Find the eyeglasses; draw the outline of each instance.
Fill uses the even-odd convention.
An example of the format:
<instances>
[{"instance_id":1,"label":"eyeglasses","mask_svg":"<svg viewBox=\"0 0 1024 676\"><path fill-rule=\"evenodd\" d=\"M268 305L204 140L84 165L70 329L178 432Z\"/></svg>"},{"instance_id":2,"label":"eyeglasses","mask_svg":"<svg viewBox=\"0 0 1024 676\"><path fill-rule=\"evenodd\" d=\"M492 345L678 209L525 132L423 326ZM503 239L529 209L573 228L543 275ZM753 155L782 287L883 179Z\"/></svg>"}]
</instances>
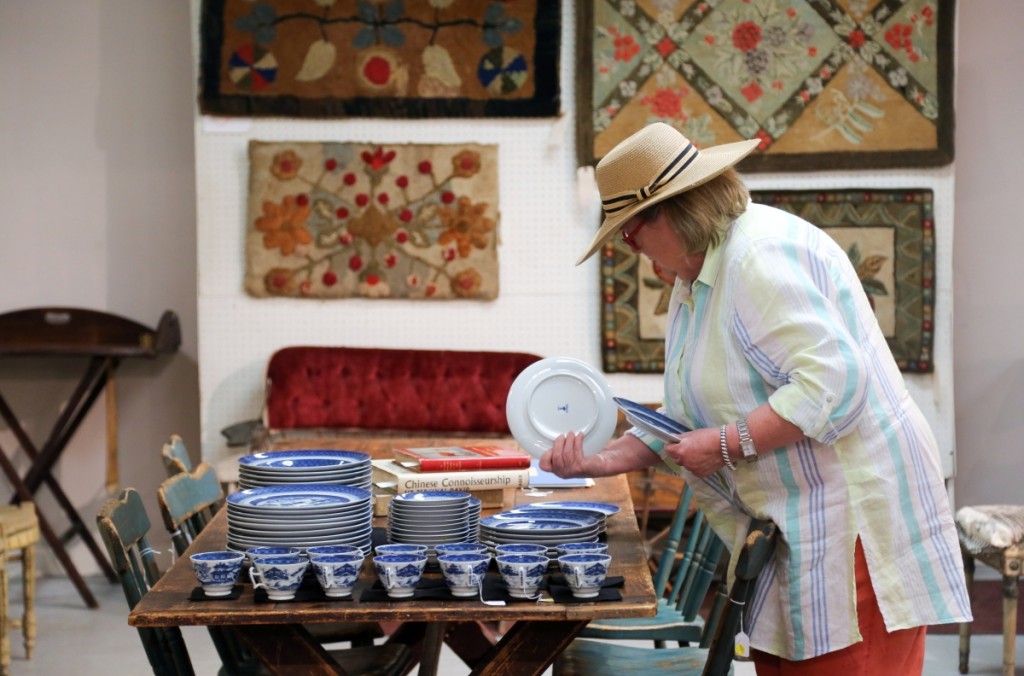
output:
<instances>
[{"instance_id":1,"label":"eyeglasses","mask_svg":"<svg viewBox=\"0 0 1024 676\"><path fill-rule=\"evenodd\" d=\"M624 228L620 230L620 233L622 241L627 244L634 253L640 253L641 249L635 240L637 233L648 223L644 220L642 218L635 227L628 231Z\"/></svg>"}]
</instances>

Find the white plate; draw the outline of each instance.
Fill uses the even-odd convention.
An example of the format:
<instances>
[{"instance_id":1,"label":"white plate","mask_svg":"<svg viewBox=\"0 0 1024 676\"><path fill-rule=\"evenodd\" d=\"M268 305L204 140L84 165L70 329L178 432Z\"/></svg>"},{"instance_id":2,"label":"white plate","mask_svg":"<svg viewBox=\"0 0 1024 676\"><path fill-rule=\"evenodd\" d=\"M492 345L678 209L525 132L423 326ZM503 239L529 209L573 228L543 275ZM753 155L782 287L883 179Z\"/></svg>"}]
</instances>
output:
<instances>
[{"instance_id":1,"label":"white plate","mask_svg":"<svg viewBox=\"0 0 1024 676\"><path fill-rule=\"evenodd\" d=\"M549 449L556 437L571 431L584 433L583 450L587 456L599 452L612 437L617 421L617 414L610 387L602 374L589 364L570 357L552 357L535 362L522 371L511 386L506 405L506 416L512 434L523 449L538 458Z\"/></svg>"}]
</instances>

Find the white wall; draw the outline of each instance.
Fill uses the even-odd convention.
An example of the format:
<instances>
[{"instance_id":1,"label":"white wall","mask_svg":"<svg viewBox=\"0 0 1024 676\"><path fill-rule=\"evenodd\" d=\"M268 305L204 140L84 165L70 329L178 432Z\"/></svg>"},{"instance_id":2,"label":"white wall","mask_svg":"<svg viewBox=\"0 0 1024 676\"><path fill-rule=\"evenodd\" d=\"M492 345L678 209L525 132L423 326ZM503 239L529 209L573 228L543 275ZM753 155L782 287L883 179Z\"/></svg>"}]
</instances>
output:
<instances>
[{"instance_id":1,"label":"white wall","mask_svg":"<svg viewBox=\"0 0 1024 676\"><path fill-rule=\"evenodd\" d=\"M139 487L156 516L152 495L164 472L157 453L168 433L181 433L194 453L200 448L197 316L202 313L203 336L229 335L245 351L293 341L280 327L300 320L287 300L252 301L240 293L241 246L212 268L217 275L197 285L196 180L202 187L217 162L239 165L242 136L210 135L204 149L202 121L194 119L194 67L190 60L193 28L187 3L126 0L1 0L0 9L0 139L1 269L0 311L40 305L75 305L103 309L153 325L165 308L180 314L185 339L180 353L157 362L124 362L119 379L123 484ZM955 414L958 468L957 503L1021 502L1024 330L1018 256L1024 236L1012 211L1024 142L1012 123L1024 102L1024 90L1004 74L1024 67L1024 48L1012 31L1024 22L1024 5L1017 0L974 0L959 13L955 211L953 258ZM406 306L368 301L325 302L299 330L313 336L329 334L333 343L408 346L410 333L424 347L478 348L479 338L439 328L457 323L484 328L492 349L523 349L545 354L574 354L598 363L597 332L596 272L573 268L571 262L589 238L588 226L575 215L571 169L549 158L570 144L571 128L546 121L459 121L457 133L427 122L366 122L345 122L340 138L400 141L414 133L421 142L478 139L501 143L505 163L535 162L525 176L502 169L502 304L431 304L409 317L395 318ZM83 364L75 360L0 360L0 390L40 442ZM102 402L76 435L57 472L88 524L102 499L104 429ZM255 358L226 374L204 360L203 391L227 399L241 417L251 416L258 395L250 386L263 365ZM505 202L519 180L533 181L540 200L560 217L541 216L541 250L520 226L535 217L533 204ZM301 124L298 132L256 125L260 138L322 138L326 127ZM633 398L657 398L658 385L631 378L613 385ZM277 319L236 325L234 313L258 301ZM569 304L571 320L531 329L531 318ZM201 196L238 210L245 180L238 176L228 193ZM218 453L219 421L208 421L201 444ZM196 298L223 303L224 318L196 309ZM8 430L0 424L0 446L23 459ZM64 522L43 489L42 506L57 526ZM91 570L90 558L77 543L71 549L84 570ZM571 62L563 63L563 92L570 94ZM358 331L351 316L372 329Z\"/></svg>"}]
</instances>

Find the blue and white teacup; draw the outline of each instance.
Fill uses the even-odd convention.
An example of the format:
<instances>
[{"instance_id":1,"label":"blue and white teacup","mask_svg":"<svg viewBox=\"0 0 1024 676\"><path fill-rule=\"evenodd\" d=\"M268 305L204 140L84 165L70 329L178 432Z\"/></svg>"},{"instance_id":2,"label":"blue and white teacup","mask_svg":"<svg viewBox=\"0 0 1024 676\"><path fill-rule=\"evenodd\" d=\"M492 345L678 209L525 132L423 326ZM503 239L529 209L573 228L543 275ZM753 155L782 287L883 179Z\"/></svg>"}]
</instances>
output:
<instances>
[{"instance_id":1,"label":"blue and white teacup","mask_svg":"<svg viewBox=\"0 0 1024 676\"><path fill-rule=\"evenodd\" d=\"M557 561L573 595L578 598L592 598L597 596L606 577L611 560L611 556L607 554L591 553L578 553L560 556Z\"/></svg>"},{"instance_id":2,"label":"blue and white teacup","mask_svg":"<svg viewBox=\"0 0 1024 676\"><path fill-rule=\"evenodd\" d=\"M244 558L244 554L230 551L211 551L193 554L190 558L196 576L206 595L211 597L226 596L230 594L239 576Z\"/></svg>"},{"instance_id":3,"label":"blue and white teacup","mask_svg":"<svg viewBox=\"0 0 1024 676\"><path fill-rule=\"evenodd\" d=\"M428 550L427 545L411 543L390 543L378 545L374 548L376 554L421 554L426 555Z\"/></svg>"},{"instance_id":4,"label":"blue and white teacup","mask_svg":"<svg viewBox=\"0 0 1024 676\"><path fill-rule=\"evenodd\" d=\"M462 597L476 596L486 574L490 561L490 555L485 553L446 553L438 555L438 562L447 585L453 596Z\"/></svg>"},{"instance_id":5,"label":"blue and white teacup","mask_svg":"<svg viewBox=\"0 0 1024 676\"><path fill-rule=\"evenodd\" d=\"M603 554L607 553L608 547L607 543L601 542L570 542L555 545L555 549L559 557L569 554L596 553Z\"/></svg>"},{"instance_id":6,"label":"blue and white teacup","mask_svg":"<svg viewBox=\"0 0 1024 676\"><path fill-rule=\"evenodd\" d=\"M495 545L494 549L497 555L516 554L541 554L546 555L548 551L548 547L542 544L528 543L503 543Z\"/></svg>"},{"instance_id":7,"label":"blue and white teacup","mask_svg":"<svg viewBox=\"0 0 1024 676\"><path fill-rule=\"evenodd\" d=\"M326 596L334 598L338 598L350 596L363 566L364 557L360 549L357 553L319 554L311 556L311 562L317 579Z\"/></svg>"},{"instance_id":8,"label":"blue and white teacup","mask_svg":"<svg viewBox=\"0 0 1024 676\"><path fill-rule=\"evenodd\" d=\"M427 562L427 556L423 553L387 553L379 554L373 558L374 568L389 597L396 598L408 598L413 596L417 584L421 578Z\"/></svg>"},{"instance_id":9,"label":"blue and white teacup","mask_svg":"<svg viewBox=\"0 0 1024 676\"><path fill-rule=\"evenodd\" d=\"M264 588L269 599L276 601L292 600L301 583L309 564L308 560L299 555L257 557L249 571L250 578L254 588Z\"/></svg>"},{"instance_id":10,"label":"blue and white teacup","mask_svg":"<svg viewBox=\"0 0 1024 676\"><path fill-rule=\"evenodd\" d=\"M549 565L549 557L545 554L527 553L525 554L501 554L496 558L498 569L501 574L509 595L514 598L535 598Z\"/></svg>"},{"instance_id":11,"label":"blue and white teacup","mask_svg":"<svg viewBox=\"0 0 1024 676\"><path fill-rule=\"evenodd\" d=\"M438 556L445 554L486 554L488 551L488 545L476 542L459 542L457 543L443 543L435 545L435 550Z\"/></svg>"},{"instance_id":12,"label":"blue and white teacup","mask_svg":"<svg viewBox=\"0 0 1024 676\"><path fill-rule=\"evenodd\" d=\"M269 546L246 548L245 553L251 563L256 558L271 556L286 556L301 555L301 549L297 547Z\"/></svg>"},{"instance_id":13,"label":"blue and white teacup","mask_svg":"<svg viewBox=\"0 0 1024 676\"><path fill-rule=\"evenodd\" d=\"M358 555L365 558L365 553L362 548L354 545L319 545L306 548L306 554L311 560L315 557L322 555L334 555L339 554Z\"/></svg>"}]
</instances>

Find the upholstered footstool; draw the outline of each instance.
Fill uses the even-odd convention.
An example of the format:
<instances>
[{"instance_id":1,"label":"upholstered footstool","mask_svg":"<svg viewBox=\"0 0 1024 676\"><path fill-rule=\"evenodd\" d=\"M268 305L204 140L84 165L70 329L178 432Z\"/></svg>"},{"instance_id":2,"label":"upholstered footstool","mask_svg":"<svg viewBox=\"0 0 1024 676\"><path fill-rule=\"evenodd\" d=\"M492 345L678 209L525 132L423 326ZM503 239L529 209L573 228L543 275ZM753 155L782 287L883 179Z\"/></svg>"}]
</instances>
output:
<instances>
[{"instance_id":1,"label":"upholstered footstool","mask_svg":"<svg viewBox=\"0 0 1024 676\"><path fill-rule=\"evenodd\" d=\"M975 561L979 560L999 571L1002 576L1003 596L1003 676L1013 676L1015 668L1015 638L1020 576L1024 573L1024 506L1008 505L966 506L958 510L955 517L962 551L969 594L972 592ZM970 623L962 623L960 627L959 673L968 673L970 639Z\"/></svg>"}]
</instances>

